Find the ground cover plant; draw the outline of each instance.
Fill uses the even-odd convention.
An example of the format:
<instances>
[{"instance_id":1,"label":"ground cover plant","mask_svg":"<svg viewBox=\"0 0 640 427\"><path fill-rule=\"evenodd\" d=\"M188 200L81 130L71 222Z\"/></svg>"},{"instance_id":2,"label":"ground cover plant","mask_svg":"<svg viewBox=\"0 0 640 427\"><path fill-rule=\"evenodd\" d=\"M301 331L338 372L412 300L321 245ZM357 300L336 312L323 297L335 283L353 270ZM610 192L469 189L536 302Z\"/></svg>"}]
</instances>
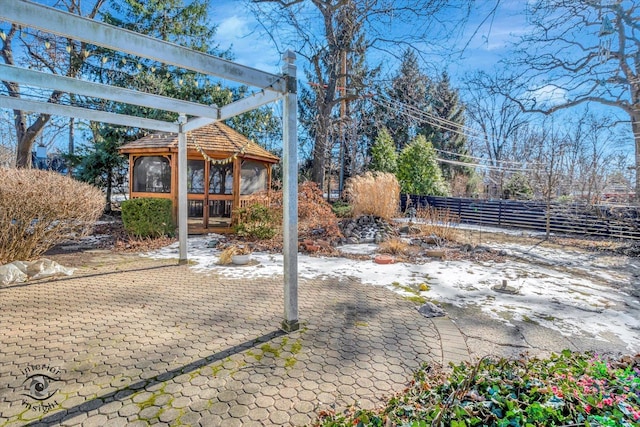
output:
<instances>
[{"instance_id":1,"label":"ground cover plant","mask_svg":"<svg viewBox=\"0 0 640 427\"><path fill-rule=\"evenodd\" d=\"M0 265L18 260L26 261L35 259L57 244L74 237L80 237L88 234L105 207L104 197L99 189L55 172L27 169L0 169L0 231Z\"/></svg>"},{"instance_id":2,"label":"ground cover plant","mask_svg":"<svg viewBox=\"0 0 640 427\"><path fill-rule=\"evenodd\" d=\"M473 365L466 363L454 366L451 371L433 370L427 364L417 371L413 381L405 391L390 399L384 408L376 410L350 410L342 415L324 411L316 424L325 427L358 426L409 426L413 427L434 426L530 426L640 426L640 355L611 359L590 353L573 353L566 350L546 358L499 359L485 358Z\"/></svg>"}]
</instances>

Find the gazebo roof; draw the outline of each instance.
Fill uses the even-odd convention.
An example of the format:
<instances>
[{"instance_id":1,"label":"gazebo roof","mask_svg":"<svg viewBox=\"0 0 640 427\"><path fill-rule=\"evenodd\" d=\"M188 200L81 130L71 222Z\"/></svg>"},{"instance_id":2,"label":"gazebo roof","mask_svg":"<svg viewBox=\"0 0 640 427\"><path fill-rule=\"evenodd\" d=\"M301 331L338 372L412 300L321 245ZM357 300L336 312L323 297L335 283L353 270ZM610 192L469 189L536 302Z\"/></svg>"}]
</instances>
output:
<instances>
[{"instance_id":1,"label":"gazebo roof","mask_svg":"<svg viewBox=\"0 0 640 427\"><path fill-rule=\"evenodd\" d=\"M187 150L192 153L197 151L196 144L209 155L213 157L226 157L238 153L244 146L244 154L237 154L241 157L253 158L271 163L277 163L279 158L238 132L221 122L215 122L209 125L187 132ZM119 150L122 154L164 151L177 152L178 148L178 133L157 132L123 145Z\"/></svg>"}]
</instances>

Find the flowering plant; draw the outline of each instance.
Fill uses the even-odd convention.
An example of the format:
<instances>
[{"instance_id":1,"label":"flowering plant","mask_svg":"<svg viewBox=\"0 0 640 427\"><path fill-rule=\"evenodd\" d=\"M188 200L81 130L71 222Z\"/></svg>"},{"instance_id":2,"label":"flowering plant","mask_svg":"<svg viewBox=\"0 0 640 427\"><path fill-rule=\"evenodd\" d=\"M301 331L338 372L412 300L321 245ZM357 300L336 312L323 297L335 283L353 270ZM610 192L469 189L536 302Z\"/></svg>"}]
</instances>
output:
<instances>
[{"instance_id":1,"label":"flowering plant","mask_svg":"<svg viewBox=\"0 0 640 427\"><path fill-rule=\"evenodd\" d=\"M324 426L378 426L393 425L419 427L431 425L468 426L524 426L529 427L557 425L604 426L640 426L640 355L612 360L590 353L574 353L566 350L559 354L552 354L548 359L524 358L517 360L485 358L473 365L464 363L453 367L449 375L440 370L434 372L426 365L416 372L410 387L390 400L384 408L372 411L352 409L343 414L323 413L316 424Z\"/></svg>"}]
</instances>

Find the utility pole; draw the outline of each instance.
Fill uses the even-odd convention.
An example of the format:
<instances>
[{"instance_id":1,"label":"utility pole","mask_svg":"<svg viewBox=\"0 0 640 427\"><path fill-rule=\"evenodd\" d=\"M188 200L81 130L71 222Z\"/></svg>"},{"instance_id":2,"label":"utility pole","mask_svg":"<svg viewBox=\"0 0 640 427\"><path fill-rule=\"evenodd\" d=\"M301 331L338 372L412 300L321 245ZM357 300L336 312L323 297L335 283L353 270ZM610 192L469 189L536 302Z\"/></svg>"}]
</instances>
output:
<instances>
[{"instance_id":1,"label":"utility pole","mask_svg":"<svg viewBox=\"0 0 640 427\"><path fill-rule=\"evenodd\" d=\"M347 115L347 102L346 98L347 92L346 88L347 84L347 59L346 51L341 51L341 68L342 76L341 83L339 88L341 95L340 128L340 150L339 159L340 163L339 180L339 194L342 194L344 187L344 178L346 141L345 123Z\"/></svg>"}]
</instances>

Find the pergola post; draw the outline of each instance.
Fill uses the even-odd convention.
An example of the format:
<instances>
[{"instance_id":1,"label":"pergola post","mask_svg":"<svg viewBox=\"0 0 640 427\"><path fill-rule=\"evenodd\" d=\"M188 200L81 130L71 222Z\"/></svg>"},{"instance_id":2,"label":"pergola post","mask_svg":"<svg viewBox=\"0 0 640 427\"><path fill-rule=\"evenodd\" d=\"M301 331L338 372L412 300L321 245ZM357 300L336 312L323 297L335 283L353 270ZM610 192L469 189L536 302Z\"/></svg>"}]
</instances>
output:
<instances>
[{"instance_id":1,"label":"pergola post","mask_svg":"<svg viewBox=\"0 0 640 427\"><path fill-rule=\"evenodd\" d=\"M293 51L289 50L283 54L284 64L282 68L282 73L285 77L287 90L283 98L283 235L284 273L284 319L282 323L282 329L288 333L299 329L298 310L298 205L297 198L298 194L297 135L297 96L296 67L294 63L296 57Z\"/></svg>"},{"instance_id":2,"label":"pergola post","mask_svg":"<svg viewBox=\"0 0 640 427\"><path fill-rule=\"evenodd\" d=\"M187 215L188 217L187 200L187 141L186 134L183 128L187 121L185 114L180 114L178 122L179 123L178 142L178 160L177 164L178 182L178 222L179 244L179 263L183 264L187 263L187 246L188 226Z\"/></svg>"}]
</instances>

